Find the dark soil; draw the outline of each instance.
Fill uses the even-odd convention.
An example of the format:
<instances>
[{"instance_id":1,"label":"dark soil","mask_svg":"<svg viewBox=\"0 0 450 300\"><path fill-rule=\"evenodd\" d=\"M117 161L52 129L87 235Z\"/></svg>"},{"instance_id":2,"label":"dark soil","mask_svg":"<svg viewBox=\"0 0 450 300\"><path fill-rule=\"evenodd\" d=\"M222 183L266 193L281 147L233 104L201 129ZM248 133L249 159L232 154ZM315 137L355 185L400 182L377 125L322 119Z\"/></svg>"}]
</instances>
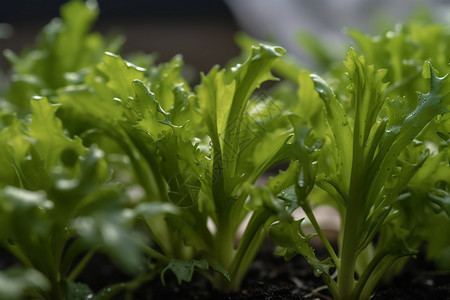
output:
<instances>
[{"instance_id":1,"label":"dark soil","mask_svg":"<svg viewBox=\"0 0 450 300\"><path fill-rule=\"evenodd\" d=\"M321 289L323 285L322 281L314 276L306 262L302 257L297 257L287 263L281 257L277 257L272 254L273 247L268 244L263 249L248 272L241 291L227 295L214 291L208 281L198 274L195 274L192 282L178 285L174 277L167 275L166 280L167 286L163 287L158 278L144 285L133 293L133 299L140 300L163 300L167 299L188 300L295 300L303 299L320 300L328 300L332 299L325 288ZM416 259L411 259L407 264L401 276L396 277L389 285L378 287L371 300L450 300L450 273L436 271L432 263L427 262L420 254ZM93 290L97 291L108 284L117 283L127 280L104 256L97 256L78 280L87 283ZM0 250L0 271L11 264L11 256ZM123 300L124 296L116 296L115 300Z\"/></svg>"},{"instance_id":2,"label":"dark soil","mask_svg":"<svg viewBox=\"0 0 450 300\"><path fill-rule=\"evenodd\" d=\"M135 291L133 299L144 300L151 299L162 300L166 299L189 300L298 300L302 299L321 300L333 300L320 279L315 277L305 260L299 256L288 262L282 258L273 255L273 247L268 243L259 254L244 280L242 291L226 295L214 291L208 281L197 273L191 283L185 283L178 285L174 277L166 276L167 287L163 287L158 278ZM396 277L389 285L378 287L371 300L450 300L450 273L436 271L432 263L426 261L420 254L416 259L411 259L407 264L401 276ZM102 274L103 285L108 282L108 274ZM109 278L116 282L118 278ZM119 300L124 298L116 297L115 299Z\"/></svg>"}]
</instances>

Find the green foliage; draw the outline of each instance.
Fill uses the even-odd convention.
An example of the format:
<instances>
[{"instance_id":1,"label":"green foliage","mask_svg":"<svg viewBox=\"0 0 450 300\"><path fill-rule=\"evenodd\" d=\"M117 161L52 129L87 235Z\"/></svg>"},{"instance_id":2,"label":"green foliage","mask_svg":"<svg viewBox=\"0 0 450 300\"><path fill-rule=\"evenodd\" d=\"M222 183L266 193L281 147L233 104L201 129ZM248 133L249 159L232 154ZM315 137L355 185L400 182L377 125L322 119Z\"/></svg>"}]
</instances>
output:
<instances>
[{"instance_id":1,"label":"green foliage","mask_svg":"<svg viewBox=\"0 0 450 300\"><path fill-rule=\"evenodd\" d=\"M72 1L62 7L62 20L54 21L46 27L36 49L19 57L6 53L14 65L15 78L8 96L10 112L5 112L2 132L2 185L5 195L2 204L5 208L3 223L14 222L11 205L20 205L22 197L32 198L25 210L13 210L28 216L28 223L21 224L26 228L36 224L43 231L37 233L40 240L53 231L63 236L56 241L59 251L52 271L33 265L32 253L19 253L19 233L5 234L3 244L27 266L37 268L50 282L49 294L42 290L41 295L61 299L79 297L90 293L86 286L73 282L96 251L102 251L110 255L125 272L141 271L136 282L113 287L114 293L99 292L96 296L104 299L143 283L157 273L174 272L179 281L189 281L194 270L214 269L213 275L203 272L217 288L225 291L237 289L265 236L264 232L272 215L284 210L283 205L269 205L272 199L245 204L249 194L257 195L256 190L250 187L273 164L286 158L290 150L288 142L292 134L287 117L282 115L270 97L252 98L253 93L264 81L275 80L270 71L272 66L285 53L282 48L263 44L255 45L246 61L220 71L218 66L202 77L200 85L192 89L181 76L182 58L176 55L170 62L143 69L106 50L106 43L97 35L90 34L87 29L98 13L93 2ZM45 250L36 251L35 237L22 233L24 249L42 254ZM239 244L235 244L238 228L250 211L254 212ZM85 256L77 266L71 265L83 252ZM148 246L148 238L157 246L159 252ZM129 232L131 227L140 227L139 234ZM142 258L143 252L149 257L148 265ZM47 96L43 98L28 99L34 95ZM86 292L77 295L74 290ZM51 250L54 245L45 245Z\"/></svg>"},{"instance_id":2,"label":"green foliage","mask_svg":"<svg viewBox=\"0 0 450 300\"><path fill-rule=\"evenodd\" d=\"M303 118L303 129L297 129L295 133L301 140L293 145L299 155L292 157L295 192L285 192L278 195L282 198L286 196L304 210L308 219L331 256L320 262L311 250L309 242L310 236L305 236L299 223L288 220L272 225L271 236L284 250L278 253L289 259L297 253L305 256L317 275L322 277L336 299L368 299L379 281L390 268L390 277L400 270L405 261L398 258L416 254L420 245L425 241L429 246L429 258L445 254L449 241L436 236L436 228L446 231L450 223L448 212L448 187L449 173L448 146L448 120L450 104L449 76L439 77L433 67L438 66L440 72L448 72L448 56L445 51L448 40L448 28L436 25L420 26L414 23L373 39L353 30L350 34L356 39L364 54L360 55L353 49L349 50L342 69L336 68L326 75L330 84L317 75L298 72L300 105L292 110ZM335 207L341 216L342 224L337 253L332 247L318 224L312 211L313 204L327 204ZM318 143L324 141L319 155L312 156L314 140ZM310 193L315 185L325 191L331 196L323 198L322 194ZM328 271L332 265L336 268L337 279ZM305 132L312 142L306 143ZM428 50L431 44L439 49Z\"/></svg>"},{"instance_id":3,"label":"green foliage","mask_svg":"<svg viewBox=\"0 0 450 300\"><path fill-rule=\"evenodd\" d=\"M450 213L449 188L449 134L450 76L439 77L437 70L448 73L448 31L441 26L405 26L376 39L351 31L365 56L351 48L343 65L320 77L284 60L285 49L239 37L245 58L224 68L217 66L201 76L200 84L192 88L182 74L183 62L181 56L157 65L151 56L134 56L133 61L145 64L143 68L124 59L116 53L119 39L110 43L88 30L98 14L95 2L73 0L61 8L62 19L56 19L44 28L36 48L19 56L5 51L14 68L8 95L1 104L0 125L0 225L0 245L16 257L21 269L1 270L0 275L0 298L67 299L109 299L121 293L131 298L134 290L159 275L163 283L172 272L178 282L190 281L196 270L209 279L214 287L224 292L237 290L267 233L281 247L277 253L289 259L298 254L305 256L317 276L322 277L336 299L368 299L375 286L389 268L401 270L400 257L414 255L422 242L429 243L429 258L445 258L449 245L448 240L436 238L431 226L448 229ZM76 280L96 252L106 253L132 280L114 284L94 293L87 284ZM314 215L313 208L319 204L330 204L340 213L343 225L337 252L327 239ZM303 228L307 223L312 226L330 254L326 260L318 259ZM291 160L288 169L271 178L265 186L256 185L257 179L276 163ZM272 74L273 68L286 78L269 90L259 88L265 81L279 81ZM294 220L291 212L301 207L306 214L306 219ZM337 269L337 278L329 273Z\"/></svg>"},{"instance_id":4,"label":"green foliage","mask_svg":"<svg viewBox=\"0 0 450 300\"><path fill-rule=\"evenodd\" d=\"M138 250L144 239L131 233L132 218L137 219L138 212L130 215L125 208L129 200L123 189L117 184L110 181L110 171L105 161L103 152L95 147L85 148L79 138L71 139L64 135L60 120L54 116L57 107L48 103L45 98L36 98L31 100L32 113L26 122L13 117L11 123L0 132L2 143L1 147L5 154L2 158L3 172L2 189L0 195L0 222L3 229L0 238L0 244L14 255L25 267L32 268L44 276L52 284L39 286L38 293L43 297L65 299L67 284L76 278L83 266L93 254L87 248L97 249L110 254L125 271L135 272L140 268L142 256ZM76 267L74 259L85 256Z\"/></svg>"},{"instance_id":5,"label":"green foliage","mask_svg":"<svg viewBox=\"0 0 450 300\"><path fill-rule=\"evenodd\" d=\"M23 299L27 291L38 288L48 288L49 284L45 277L37 271L33 269L23 269L11 268L7 270L0 272L0 299Z\"/></svg>"},{"instance_id":6,"label":"green foliage","mask_svg":"<svg viewBox=\"0 0 450 300\"><path fill-rule=\"evenodd\" d=\"M29 112L29 98L35 95L46 96L52 96L57 88L63 87L72 82L79 82L85 72L99 61L105 51L117 51L122 43L121 38L109 41L105 40L100 34L88 32L99 13L96 1L78 1L71 1L61 7L61 18L54 18L42 31L38 40L36 49L26 51L19 56L9 50L3 51L6 57L14 67L14 72L8 98L10 108L23 115Z\"/></svg>"}]
</instances>

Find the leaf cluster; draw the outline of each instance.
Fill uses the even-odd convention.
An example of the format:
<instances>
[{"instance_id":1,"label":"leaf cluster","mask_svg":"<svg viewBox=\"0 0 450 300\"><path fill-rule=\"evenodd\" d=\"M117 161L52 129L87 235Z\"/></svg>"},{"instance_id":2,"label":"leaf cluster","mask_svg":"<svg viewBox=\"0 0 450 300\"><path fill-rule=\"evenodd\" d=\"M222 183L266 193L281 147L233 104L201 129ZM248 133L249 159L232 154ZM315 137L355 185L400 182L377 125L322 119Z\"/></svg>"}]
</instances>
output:
<instances>
[{"instance_id":1,"label":"leaf cluster","mask_svg":"<svg viewBox=\"0 0 450 300\"><path fill-rule=\"evenodd\" d=\"M401 257L415 255L424 241L429 247L428 257L443 255L448 247L448 239L442 240L435 228L445 231L450 227L445 204L448 200L449 160L448 144L449 76L438 77L439 73L448 73L448 26L411 22L379 36L371 37L354 30L350 31L363 56L351 47L341 68L334 68L322 77L300 70L295 76L281 64L279 70L297 83L298 106L291 106L291 111L302 117L303 122L296 131L296 136L303 136L304 142L293 143L297 153L291 161L294 188L286 195L306 213L307 218L331 256L322 262L317 259L309 243L311 236L303 234L302 221L287 221L274 224L271 229L271 236L284 250L279 253L288 259L297 253L305 256L317 275L322 277L336 299L368 299L376 285L383 277L387 279L400 271L405 262ZM315 218L312 207L323 204L333 206L340 215L342 224L338 245L331 245ZM322 142L319 155L314 145ZM316 190L326 191L326 195L316 192ZM277 91L281 96L288 91Z\"/></svg>"},{"instance_id":2,"label":"leaf cluster","mask_svg":"<svg viewBox=\"0 0 450 300\"><path fill-rule=\"evenodd\" d=\"M275 163L287 158L291 148L288 142L293 133L286 115L281 114L275 101L268 96L254 97L254 92L263 82L276 79L271 73L271 66L284 55L284 48L262 44L255 45L247 60L228 68L213 67L209 73L202 74L199 86L191 87L181 73L183 61L180 55L168 62L159 64L148 58L146 68L140 67L114 53L102 37L87 30L97 14L95 2L71 1L62 7L62 19L54 20L44 29L36 49L19 54L5 53L15 67L9 92L3 101L1 141L2 228L12 229L1 233L1 244L29 271L47 284L18 287L13 297L19 297L24 293L42 298L61 299L85 296L108 299L119 293L132 293L138 286L160 275L162 282L169 271L174 273L179 282L190 281L194 270L201 272L218 289L225 291L237 290L261 243L271 219L285 208L268 192L255 187L256 180ZM125 272L135 277L132 281L96 292L76 280L96 252L105 252ZM250 218L242 235L237 232L245 218Z\"/></svg>"},{"instance_id":3,"label":"leaf cluster","mask_svg":"<svg viewBox=\"0 0 450 300\"><path fill-rule=\"evenodd\" d=\"M336 299L368 299L376 285L388 270L399 271L404 263L400 258L415 255L424 240L429 244L429 257L442 257L449 248L448 239L437 238L432 226L448 231L450 213L449 190L450 76L437 76L448 72L448 28L438 25L407 24L379 37L370 37L354 31L349 32L359 46L359 50L350 49L342 67L335 67L321 77L284 60L285 50L280 47L241 39L240 43L247 46L242 59L224 68L215 66L193 87L182 74L183 60L179 55L164 63L156 63L152 56L138 55L125 59L117 53L122 39L108 40L89 30L98 13L96 2L73 0L62 6L61 15L44 28L35 49L18 54L4 51L14 67L9 91L0 101L0 246L12 254L20 267L0 271L0 287L0 298L19 299L24 296L40 299L109 299L119 294L131 296L136 288L159 276L163 284L172 272L179 283L191 280L195 270L209 279L214 287L225 292L237 290L267 234L280 246L278 253L289 259L300 253L310 263L316 275L322 277ZM98 252L104 253L132 279L94 291L77 279ZM323 204L332 205L341 216L342 226L338 243L334 245L328 240L314 214L314 207ZM312 227L331 256L324 260L317 259L310 241L314 235L305 233L305 226ZM279 162L289 162L288 168L261 185L256 181ZM278 81L272 69L285 78L270 89L260 88L267 81ZM292 213L301 207L307 218L295 220Z\"/></svg>"}]
</instances>

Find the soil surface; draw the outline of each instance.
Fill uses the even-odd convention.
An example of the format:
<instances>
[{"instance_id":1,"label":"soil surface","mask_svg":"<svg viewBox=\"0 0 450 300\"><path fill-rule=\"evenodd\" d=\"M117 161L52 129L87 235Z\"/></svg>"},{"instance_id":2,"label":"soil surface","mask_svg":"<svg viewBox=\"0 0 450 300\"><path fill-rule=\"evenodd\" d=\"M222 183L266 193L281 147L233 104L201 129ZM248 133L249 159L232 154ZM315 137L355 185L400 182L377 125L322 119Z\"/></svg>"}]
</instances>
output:
<instances>
[{"instance_id":1,"label":"soil surface","mask_svg":"<svg viewBox=\"0 0 450 300\"><path fill-rule=\"evenodd\" d=\"M198 274L194 274L193 282L178 285L174 277L167 275L166 280L167 286L163 287L158 278L142 286L132 294L134 300L168 300L172 299L183 300L297 300L301 299L320 300L333 300L320 279L316 278L304 259L299 256L288 262L272 254L273 248L269 243L263 247L261 253L257 256L244 281L242 291L226 295L214 291L208 281ZM407 264L401 276L396 277L389 285L379 286L370 300L450 300L450 272L435 271L433 264L427 261L420 255L415 259L411 259ZM87 283L95 292L109 284L122 282L128 279L110 263L106 257L97 255L78 280ZM0 270L12 265L12 257L0 249ZM123 295L112 298L118 300L125 299Z\"/></svg>"},{"instance_id":2,"label":"soil surface","mask_svg":"<svg viewBox=\"0 0 450 300\"><path fill-rule=\"evenodd\" d=\"M142 300L150 299L155 300L173 299L182 300L297 300L301 299L320 300L333 300L325 287L321 279L315 277L309 266L303 258L299 256L288 262L282 258L273 255L273 248L271 244L266 244L248 272L241 291L226 295L214 291L208 281L198 274L195 274L192 282L178 285L175 279L170 276L166 276L166 287L162 286L159 278L143 286L134 293L133 299ZM407 264L401 276L396 277L389 285L380 285L370 300L450 300L450 273L436 271L432 263L425 261L424 256L418 255L417 259L411 259ZM103 286L109 280L115 282L121 278L111 277L111 269L97 277L96 285L100 285L99 278L104 279ZM125 299L122 297L116 297L117 300ZM89 270L88 274L94 275Z\"/></svg>"}]
</instances>

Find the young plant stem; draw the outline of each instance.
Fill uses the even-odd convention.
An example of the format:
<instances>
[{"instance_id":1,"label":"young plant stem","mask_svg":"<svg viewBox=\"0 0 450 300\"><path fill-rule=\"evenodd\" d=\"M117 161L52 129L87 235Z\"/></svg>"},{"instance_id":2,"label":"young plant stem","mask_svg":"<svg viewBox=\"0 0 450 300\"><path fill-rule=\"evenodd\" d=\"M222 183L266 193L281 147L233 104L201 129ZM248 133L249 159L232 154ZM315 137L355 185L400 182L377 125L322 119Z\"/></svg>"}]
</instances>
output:
<instances>
[{"instance_id":1,"label":"young plant stem","mask_svg":"<svg viewBox=\"0 0 450 300\"><path fill-rule=\"evenodd\" d=\"M215 235L215 246L213 250L216 254L211 256L217 258L217 263L224 268L228 269L231 263L235 251L234 248L234 240L235 236L234 227L231 221L232 218L231 213L232 205L231 200L225 190L224 179L225 181L223 158L219 140L217 136L211 136L214 154L213 155L212 186L212 194L215 207L217 224L216 222L217 231ZM214 282L214 285L219 284L219 288L223 286L220 282L225 279L220 274L219 283Z\"/></svg>"},{"instance_id":2,"label":"young plant stem","mask_svg":"<svg viewBox=\"0 0 450 300\"><path fill-rule=\"evenodd\" d=\"M398 256L394 256L387 254L378 264L372 272L372 273L364 285L361 284L362 289L360 293L355 295L355 297L359 294L359 298L353 298L356 299L360 299L364 300L369 299L375 288L378 283L385 274L386 272L399 257Z\"/></svg>"},{"instance_id":3,"label":"young plant stem","mask_svg":"<svg viewBox=\"0 0 450 300\"><path fill-rule=\"evenodd\" d=\"M88 252L71 272L67 277L68 280L73 281L77 278L87 265L95 253L95 250L92 250Z\"/></svg>"},{"instance_id":4,"label":"young plant stem","mask_svg":"<svg viewBox=\"0 0 450 300\"><path fill-rule=\"evenodd\" d=\"M326 275L328 274L322 274L321 277L322 279L326 284L330 293L336 297L336 299L340 299L339 294L339 290L337 285L335 281L330 278L331 277Z\"/></svg>"},{"instance_id":5,"label":"young plant stem","mask_svg":"<svg viewBox=\"0 0 450 300\"><path fill-rule=\"evenodd\" d=\"M28 268L32 268L33 266L32 262L30 261L26 255L22 252L20 248L7 242L2 240L3 241L0 241L2 247L3 247L15 257Z\"/></svg>"},{"instance_id":6,"label":"young plant stem","mask_svg":"<svg viewBox=\"0 0 450 300\"><path fill-rule=\"evenodd\" d=\"M313 213L308 201L304 201L304 205L302 205L302 208L313 226L322 242L329 253L335 265L338 270L340 269L340 260L336 254L336 253L323 232L315 217L314 213Z\"/></svg>"},{"instance_id":7,"label":"young plant stem","mask_svg":"<svg viewBox=\"0 0 450 300\"><path fill-rule=\"evenodd\" d=\"M51 299L66 299L66 289L65 274L61 274L60 265L61 267L61 259L65 243L64 235L63 231L59 231L53 236L53 240L50 240L44 243L45 247L43 252L46 253L46 260L41 257L42 265L41 270L46 270L44 273L51 282L51 292L52 296Z\"/></svg>"},{"instance_id":8,"label":"young plant stem","mask_svg":"<svg viewBox=\"0 0 450 300\"><path fill-rule=\"evenodd\" d=\"M107 287L98 292L95 296L95 299L100 300L108 300L120 293L124 292L130 292L137 289L143 284L153 279L156 273L151 273L145 274L134 279L128 282L124 282L115 284ZM127 295L125 299L128 299Z\"/></svg>"},{"instance_id":9,"label":"young plant stem","mask_svg":"<svg viewBox=\"0 0 450 300\"><path fill-rule=\"evenodd\" d=\"M215 253L215 257L217 258L218 265L226 270L228 270L231 263L233 259L233 256L235 252L233 245L229 243L230 239L224 240L228 238L224 236L223 240L217 241L215 249L217 249ZM212 284L215 289L225 292L229 292L233 291L233 283L235 279L232 276L231 282L225 277L221 274L217 272L214 272Z\"/></svg>"},{"instance_id":10,"label":"young plant stem","mask_svg":"<svg viewBox=\"0 0 450 300\"><path fill-rule=\"evenodd\" d=\"M358 256L358 249L360 245L360 230L366 217L364 213L365 201L370 201L366 198L366 179L365 175L367 166L364 165L364 149L365 140L364 139L364 131L361 125L361 105L356 105L356 117L354 126L351 168L349 190L348 197L346 205L347 209L343 219L343 233L341 255L341 267L338 276L338 284L340 297L344 300L358 300L350 297L355 286L355 275L356 263Z\"/></svg>"},{"instance_id":11,"label":"young plant stem","mask_svg":"<svg viewBox=\"0 0 450 300\"><path fill-rule=\"evenodd\" d=\"M341 299L351 300L350 296L355 284L355 269L357 257L356 255L359 244L359 228L361 227L362 219L361 213L363 206L363 195L361 191L361 187L363 184L363 176L356 171L352 169L352 180L350 186L350 191L347 206L348 207L343 221L343 235L340 268L338 278L339 291Z\"/></svg>"},{"instance_id":12,"label":"young plant stem","mask_svg":"<svg viewBox=\"0 0 450 300\"><path fill-rule=\"evenodd\" d=\"M147 220L142 219L142 224L143 222L144 226L149 233L152 238L161 250L161 251L167 255L172 256L173 256L171 251L168 251L170 250L166 248L166 244L164 242L160 237L160 235L155 234L154 230L152 230L152 227Z\"/></svg>"},{"instance_id":13,"label":"young plant stem","mask_svg":"<svg viewBox=\"0 0 450 300\"><path fill-rule=\"evenodd\" d=\"M389 254L389 251L385 250L378 253L377 253L367 266L356 284L355 288L351 296L356 298L354 299L366 299L364 298L360 298L361 293L363 289L367 289L366 285L370 278L372 278L374 271L379 265L382 260ZM371 282L375 285L377 283L375 282Z\"/></svg>"},{"instance_id":14,"label":"young plant stem","mask_svg":"<svg viewBox=\"0 0 450 300\"><path fill-rule=\"evenodd\" d=\"M170 259L157 251L148 246L144 244L141 244L141 246L144 252L150 257L155 259L161 262L167 263L167 265L170 261Z\"/></svg>"},{"instance_id":15,"label":"young plant stem","mask_svg":"<svg viewBox=\"0 0 450 300\"><path fill-rule=\"evenodd\" d=\"M220 219L223 220L218 222L217 231L215 237L215 254L216 255L212 256L217 258L217 263L224 268L227 269L230 267L232 261L235 254L234 244L235 232L229 229L231 225L223 218Z\"/></svg>"},{"instance_id":16,"label":"young plant stem","mask_svg":"<svg viewBox=\"0 0 450 300\"><path fill-rule=\"evenodd\" d=\"M267 209L263 209L255 212L252 216L247 226L236 252L229 270L228 270L231 277L231 282L229 287L230 291L237 291L240 287L242 280L259 248L265 236L263 228L268 219L270 218L271 214Z\"/></svg>"}]
</instances>

